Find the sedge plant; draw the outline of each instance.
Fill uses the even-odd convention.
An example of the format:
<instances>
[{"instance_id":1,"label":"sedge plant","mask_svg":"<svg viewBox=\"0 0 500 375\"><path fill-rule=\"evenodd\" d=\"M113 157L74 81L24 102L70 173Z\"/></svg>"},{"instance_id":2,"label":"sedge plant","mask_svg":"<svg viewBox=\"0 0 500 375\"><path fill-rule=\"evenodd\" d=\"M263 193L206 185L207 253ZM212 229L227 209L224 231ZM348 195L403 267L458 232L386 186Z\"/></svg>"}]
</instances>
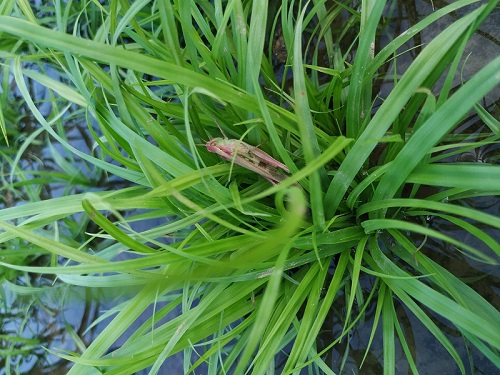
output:
<instances>
[{"instance_id":1,"label":"sedge plant","mask_svg":"<svg viewBox=\"0 0 500 375\"><path fill-rule=\"evenodd\" d=\"M106 3L54 1L54 8L36 10L26 1L4 1L0 8L3 77L10 78L46 137L66 150L57 158L60 174L19 168L22 151L4 155L3 193L19 191L57 180L65 186L80 186L45 200L34 194L22 204L0 210L0 238L3 269L54 276L63 285L126 291L118 305L105 315L108 324L89 345L80 345L78 352L60 351L56 354L74 364L68 374L132 374L144 370L157 375L171 356L182 354L183 373L262 374L336 373L345 369L353 347L345 344L366 320L370 324L359 366L372 355L387 374L395 373L402 360L413 374L420 372L410 325L403 325L403 316L418 321L452 360L457 372L470 373L470 366L443 330L443 319L470 345L495 366L500 365L497 307L446 267L446 258L457 258L492 269L498 265L500 218L468 203L500 192L500 168L494 156L483 163L457 160L457 156L472 150L496 149L500 124L481 101L500 83L500 58L493 59L468 78L460 77L465 47L499 2L462 0L440 8L389 41L381 42L385 14L395 4L384 1L341 3L325 1L124 1ZM447 16L465 8L470 10L422 46L404 72L395 71L406 42ZM236 160L243 144L262 150L289 172L270 182ZM67 136L67 119L86 122L93 146L87 153L74 145ZM231 141L234 158L217 156L204 145L222 136L219 126ZM480 118L481 130L470 134L456 131L472 113ZM463 241L433 225L431 220L458 228L473 240ZM32 96L28 81L48 89L50 99L42 101ZM329 324L340 326L327 341L318 339ZM32 264L25 259L42 254L50 258L46 265ZM121 185L94 188L102 178L120 181ZM392 86L382 99L376 87L381 80ZM248 157L244 160L265 169L267 165ZM340 353L333 366L325 354ZM379 340L382 350L372 353L371 344ZM144 323L136 323L146 310L151 312Z\"/></svg>"}]
</instances>

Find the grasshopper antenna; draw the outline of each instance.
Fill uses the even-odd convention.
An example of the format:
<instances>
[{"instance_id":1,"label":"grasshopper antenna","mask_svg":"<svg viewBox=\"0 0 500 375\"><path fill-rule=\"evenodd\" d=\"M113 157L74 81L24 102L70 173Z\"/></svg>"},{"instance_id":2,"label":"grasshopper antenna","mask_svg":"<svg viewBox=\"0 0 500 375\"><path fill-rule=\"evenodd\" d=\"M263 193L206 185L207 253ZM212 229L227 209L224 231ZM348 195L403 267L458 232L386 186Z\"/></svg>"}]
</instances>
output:
<instances>
[{"instance_id":1,"label":"grasshopper antenna","mask_svg":"<svg viewBox=\"0 0 500 375\"><path fill-rule=\"evenodd\" d=\"M225 139L228 139L227 135L225 133L219 124L216 118L214 117L213 119L219 129L221 133Z\"/></svg>"}]
</instances>

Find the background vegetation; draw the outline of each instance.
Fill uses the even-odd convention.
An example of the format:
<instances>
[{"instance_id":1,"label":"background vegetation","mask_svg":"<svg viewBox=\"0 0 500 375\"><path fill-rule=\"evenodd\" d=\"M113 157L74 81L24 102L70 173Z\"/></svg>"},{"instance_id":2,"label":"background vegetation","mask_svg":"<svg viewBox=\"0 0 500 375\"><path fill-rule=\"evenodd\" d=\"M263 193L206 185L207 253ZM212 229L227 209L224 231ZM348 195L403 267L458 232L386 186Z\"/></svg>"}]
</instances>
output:
<instances>
[{"instance_id":1,"label":"background vegetation","mask_svg":"<svg viewBox=\"0 0 500 375\"><path fill-rule=\"evenodd\" d=\"M146 369L152 374L163 372L170 356L182 353L182 373L336 373L363 366L374 373L419 372L418 329L431 333L436 352L446 351L458 373L474 373L476 353L497 369L500 363L499 313L487 291L472 288L477 280L494 280L500 251L498 206L481 207L482 200L500 193L499 140L500 126L490 99L483 100L500 82L500 57L488 62L470 77L462 76L466 44L492 12L497 12L498 2L457 1L436 10L394 38L387 38L386 25L399 3L380 1L342 3L327 1L165 1L55 2L48 7L7 0L0 5L2 87L0 121L4 142L1 147L3 208L0 212L1 271L4 282L3 315L12 310L11 294L66 296L82 287L121 298L93 323L106 325L89 343L68 327L77 346L57 355L74 363L69 373L133 374ZM208 152L203 143L221 135L217 122L228 137L256 145L287 165L291 175L275 187L257 174ZM28 342L21 331L1 336L6 372L22 371L19 358L41 342ZM449 14L456 19L431 40L409 50L408 43ZM453 261L475 271L472 278L448 268ZM415 59L401 72L397 63L413 52ZM469 154L481 155L480 162L462 157ZM42 157L32 150L43 145Z\"/></svg>"}]
</instances>

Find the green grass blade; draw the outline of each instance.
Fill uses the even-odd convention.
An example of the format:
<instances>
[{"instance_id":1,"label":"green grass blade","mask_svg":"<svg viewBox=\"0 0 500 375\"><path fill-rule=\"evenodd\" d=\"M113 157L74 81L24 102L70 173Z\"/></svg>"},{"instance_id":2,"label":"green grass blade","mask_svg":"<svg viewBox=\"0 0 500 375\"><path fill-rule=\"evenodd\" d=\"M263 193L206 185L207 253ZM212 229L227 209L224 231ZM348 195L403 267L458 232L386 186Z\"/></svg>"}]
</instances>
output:
<instances>
[{"instance_id":1,"label":"green grass blade","mask_svg":"<svg viewBox=\"0 0 500 375\"><path fill-rule=\"evenodd\" d=\"M430 75L434 74L442 59L446 58L447 52L451 50L456 41L460 39L467 29L481 13L482 9L478 9L457 21L430 42L414 61L372 119L370 123L357 140L343 162L331 183L325 196L325 205L334 213L337 209L340 202L358 172L379 141L385 134L415 92Z\"/></svg>"},{"instance_id":2,"label":"green grass blade","mask_svg":"<svg viewBox=\"0 0 500 375\"><path fill-rule=\"evenodd\" d=\"M441 107L414 133L383 176L373 196L373 201L391 198L404 182L410 173L437 142L456 125L479 100L493 88L500 83L500 57L498 57L476 74ZM500 173L500 168L497 168L497 174Z\"/></svg>"},{"instance_id":3,"label":"green grass blade","mask_svg":"<svg viewBox=\"0 0 500 375\"><path fill-rule=\"evenodd\" d=\"M305 81L305 75L302 58L302 36L303 20L307 8L304 8L296 24L293 48L294 53L293 64L294 81L295 103L294 103L301 141L302 148L306 164L312 162L314 158L318 157L320 153L319 145L316 135L309 105L309 101ZM309 178L309 190L311 198L311 210L314 223L319 230L323 230L325 225L325 214L323 204L322 183L326 177L324 169L320 168L312 173Z\"/></svg>"},{"instance_id":4,"label":"green grass blade","mask_svg":"<svg viewBox=\"0 0 500 375\"><path fill-rule=\"evenodd\" d=\"M395 340L396 336L394 331L394 327L398 320L395 313L393 302L393 298L391 290L387 288L383 297L382 308L382 317L383 341L384 375L394 375L396 367Z\"/></svg>"},{"instance_id":5,"label":"green grass blade","mask_svg":"<svg viewBox=\"0 0 500 375\"><path fill-rule=\"evenodd\" d=\"M476 163L464 164L454 163L452 164L432 164L421 166L417 166L407 177L408 182L436 186L452 187L477 190L482 189L500 194L500 187L498 183L500 180L500 167L495 165L487 165Z\"/></svg>"},{"instance_id":6,"label":"green grass blade","mask_svg":"<svg viewBox=\"0 0 500 375\"><path fill-rule=\"evenodd\" d=\"M449 320L459 328L470 332L474 332L476 336L498 349L500 348L500 333L496 328L497 322L500 318L500 313L497 320L488 320L474 312L458 304L446 296L431 288L414 278L397 279L387 278L383 279L397 295L401 291L403 291L422 303L427 307ZM376 247L372 246L371 251L373 258L383 272L392 275L406 276L407 274L395 265Z\"/></svg>"}]
</instances>

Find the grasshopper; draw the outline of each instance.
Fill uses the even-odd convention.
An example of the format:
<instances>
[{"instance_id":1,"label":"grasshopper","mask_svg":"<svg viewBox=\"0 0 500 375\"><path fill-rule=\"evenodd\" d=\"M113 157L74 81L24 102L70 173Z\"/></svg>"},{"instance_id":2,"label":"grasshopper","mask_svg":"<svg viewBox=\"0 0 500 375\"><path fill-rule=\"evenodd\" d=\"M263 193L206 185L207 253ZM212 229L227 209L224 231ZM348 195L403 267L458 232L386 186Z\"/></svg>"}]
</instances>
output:
<instances>
[{"instance_id":1,"label":"grasshopper","mask_svg":"<svg viewBox=\"0 0 500 375\"><path fill-rule=\"evenodd\" d=\"M219 137L208 141L205 146L209 152L216 153L224 159L234 161L234 163L259 174L266 179L272 184L275 185L285 179L289 176L279 170L278 167L285 172L290 173L289 169L282 163L278 161L265 152L240 140L224 138Z\"/></svg>"}]
</instances>

